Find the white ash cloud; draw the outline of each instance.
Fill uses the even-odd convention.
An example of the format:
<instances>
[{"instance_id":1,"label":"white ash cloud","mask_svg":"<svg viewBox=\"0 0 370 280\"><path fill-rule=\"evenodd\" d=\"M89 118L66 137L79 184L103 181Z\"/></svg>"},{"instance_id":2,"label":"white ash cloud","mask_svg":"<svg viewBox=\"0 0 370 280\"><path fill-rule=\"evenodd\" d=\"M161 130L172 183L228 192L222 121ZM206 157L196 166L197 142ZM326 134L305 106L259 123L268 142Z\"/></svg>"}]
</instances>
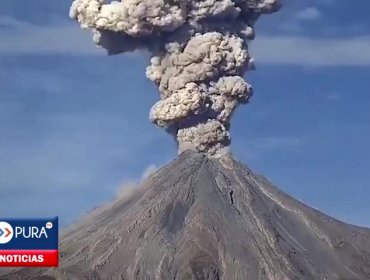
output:
<instances>
[{"instance_id":1,"label":"white ash cloud","mask_svg":"<svg viewBox=\"0 0 370 280\"><path fill-rule=\"evenodd\" d=\"M103 0L74 0L70 10L70 17L76 20L85 29L92 29L94 42L106 49L110 55L141 49L149 50L153 55L150 65L147 69L147 77L159 87L160 99L150 110L150 120L174 136L179 146L179 151L190 148L213 155L217 155L230 145L230 119L238 105L247 103L252 94L252 88L243 78L246 71L254 66L253 60L248 52L248 41L254 38L254 23L261 14L273 12L279 9L279 0L127 0L107 2Z\"/></svg>"}]
</instances>

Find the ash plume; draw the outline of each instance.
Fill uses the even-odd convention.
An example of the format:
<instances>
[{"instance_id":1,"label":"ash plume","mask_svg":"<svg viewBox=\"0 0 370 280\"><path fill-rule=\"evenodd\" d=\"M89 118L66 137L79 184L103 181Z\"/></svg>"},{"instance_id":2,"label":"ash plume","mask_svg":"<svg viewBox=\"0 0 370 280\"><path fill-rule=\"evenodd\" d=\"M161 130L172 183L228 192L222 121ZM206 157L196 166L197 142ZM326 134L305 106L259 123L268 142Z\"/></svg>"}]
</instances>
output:
<instances>
[{"instance_id":1,"label":"ash plume","mask_svg":"<svg viewBox=\"0 0 370 280\"><path fill-rule=\"evenodd\" d=\"M261 14L275 12L280 7L279 0L127 0L107 2L103 0L74 0L70 10L70 17L76 20L82 28L92 30L95 43L107 50L110 55L143 49L152 53L151 63L146 72L147 77L159 87L160 99L150 110L150 120L174 136L178 144L180 152L186 149L191 149L214 156L226 151L230 143L230 119L238 105L247 103L252 95L252 88L243 78L246 71L253 68L253 60L248 51L248 40L254 39L254 23Z\"/></svg>"}]
</instances>

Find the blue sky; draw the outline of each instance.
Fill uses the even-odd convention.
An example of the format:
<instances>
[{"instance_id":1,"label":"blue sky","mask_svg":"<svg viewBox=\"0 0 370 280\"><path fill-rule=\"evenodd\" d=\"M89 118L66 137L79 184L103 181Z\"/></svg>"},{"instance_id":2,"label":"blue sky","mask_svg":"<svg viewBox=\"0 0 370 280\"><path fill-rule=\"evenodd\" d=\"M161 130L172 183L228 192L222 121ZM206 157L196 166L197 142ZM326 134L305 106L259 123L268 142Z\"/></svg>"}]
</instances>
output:
<instances>
[{"instance_id":1,"label":"blue sky","mask_svg":"<svg viewBox=\"0 0 370 280\"><path fill-rule=\"evenodd\" d=\"M159 98L156 89L145 77L145 68L148 63L148 54L138 53L109 57L94 47L89 35L67 18L70 1L54 0L25 1L21 0L1 0L0 8L0 216L37 216L60 215L62 225L66 225L93 207L113 198L127 182L140 181L146 170L170 161L177 155L173 139L147 121L150 106ZM248 73L245 78L255 87L255 94L250 104L239 108L232 125L232 149L235 156L293 196L322 211L345 221L370 227L370 110L370 17L370 1L357 0L354 8L352 1L340 0L285 1L280 13L261 18L257 25L257 37L250 50L256 59L257 71Z\"/></svg>"}]
</instances>

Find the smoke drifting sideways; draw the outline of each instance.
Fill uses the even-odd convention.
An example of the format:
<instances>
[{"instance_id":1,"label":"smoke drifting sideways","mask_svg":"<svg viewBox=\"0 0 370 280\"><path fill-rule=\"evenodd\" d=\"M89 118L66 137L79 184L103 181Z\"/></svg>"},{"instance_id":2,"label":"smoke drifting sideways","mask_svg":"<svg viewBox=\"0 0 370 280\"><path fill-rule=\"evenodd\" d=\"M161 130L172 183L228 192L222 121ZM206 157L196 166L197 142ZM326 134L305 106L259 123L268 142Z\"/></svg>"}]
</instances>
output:
<instances>
[{"instance_id":1,"label":"smoke drifting sideways","mask_svg":"<svg viewBox=\"0 0 370 280\"><path fill-rule=\"evenodd\" d=\"M246 71L254 68L254 62L248 51L248 41L254 39L254 24L260 15L275 12L280 8L280 0L127 0L107 2L103 0L74 0L70 10L70 17L78 22L82 28L92 30L94 42L99 46L106 49L109 55L113 55L142 49L150 52L153 56L146 72L147 77L159 87L160 99L150 110L150 120L174 136L178 144L179 153L186 149L192 149L213 156L219 156L227 152L231 140L229 132L231 118L238 105L247 103L252 95L252 88L243 78Z\"/></svg>"}]
</instances>

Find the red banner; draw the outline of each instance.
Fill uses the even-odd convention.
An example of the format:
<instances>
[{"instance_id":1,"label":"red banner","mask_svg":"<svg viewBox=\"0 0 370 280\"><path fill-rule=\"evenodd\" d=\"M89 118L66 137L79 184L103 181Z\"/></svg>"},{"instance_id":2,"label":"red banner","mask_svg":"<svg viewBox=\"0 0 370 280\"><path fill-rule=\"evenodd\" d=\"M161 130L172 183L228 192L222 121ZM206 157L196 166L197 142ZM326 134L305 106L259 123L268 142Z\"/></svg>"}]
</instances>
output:
<instances>
[{"instance_id":1,"label":"red banner","mask_svg":"<svg viewBox=\"0 0 370 280\"><path fill-rule=\"evenodd\" d=\"M59 258L58 250L0 250L0 267L57 267Z\"/></svg>"}]
</instances>

